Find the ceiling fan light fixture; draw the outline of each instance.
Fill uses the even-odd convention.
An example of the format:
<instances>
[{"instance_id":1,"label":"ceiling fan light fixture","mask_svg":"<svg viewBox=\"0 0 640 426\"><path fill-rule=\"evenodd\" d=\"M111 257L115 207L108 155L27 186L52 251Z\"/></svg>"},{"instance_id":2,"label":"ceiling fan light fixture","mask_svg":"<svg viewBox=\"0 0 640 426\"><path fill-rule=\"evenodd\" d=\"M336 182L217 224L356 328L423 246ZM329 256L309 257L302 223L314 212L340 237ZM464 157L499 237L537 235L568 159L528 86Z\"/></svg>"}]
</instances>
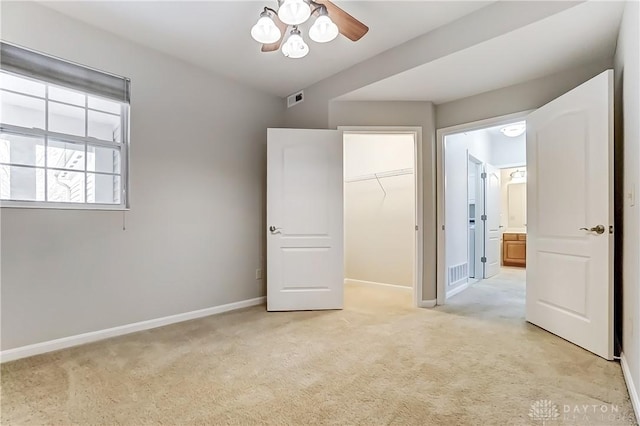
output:
<instances>
[{"instance_id":1,"label":"ceiling fan light fixture","mask_svg":"<svg viewBox=\"0 0 640 426\"><path fill-rule=\"evenodd\" d=\"M320 43L324 43L329 42L335 39L339 35L339 30L337 26L331 19L327 14L321 14L315 21L309 31L309 37L314 41Z\"/></svg>"},{"instance_id":2,"label":"ceiling fan light fixture","mask_svg":"<svg viewBox=\"0 0 640 426\"><path fill-rule=\"evenodd\" d=\"M295 27L291 32L291 34L285 42L282 47L282 52L284 56L289 58L296 59L302 58L309 53L309 47L304 41L299 30Z\"/></svg>"},{"instance_id":3,"label":"ceiling fan light fixture","mask_svg":"<svg viewBox=\"0 0 640 426\"><path fill-rule=\"evenodd\" d=\"M260 15L260 17L255 25L251 28L251 35L253 39L262 44L268 44L277 42L281 37L281 32L274 22L269 12L265 10Z\"/></svg>"},{"instance_id":4,"label":"ceiling fan light fixture","mask_svg":"<svg viewBox=\"0 0 640 426\"><path fill-rule=\"evenodd\" d=\"M311 8L309 2L306 0L279 0L278 16L282 22L288 25L298 25L307 21L311 15Z\"/></svg>"}]
</instances>

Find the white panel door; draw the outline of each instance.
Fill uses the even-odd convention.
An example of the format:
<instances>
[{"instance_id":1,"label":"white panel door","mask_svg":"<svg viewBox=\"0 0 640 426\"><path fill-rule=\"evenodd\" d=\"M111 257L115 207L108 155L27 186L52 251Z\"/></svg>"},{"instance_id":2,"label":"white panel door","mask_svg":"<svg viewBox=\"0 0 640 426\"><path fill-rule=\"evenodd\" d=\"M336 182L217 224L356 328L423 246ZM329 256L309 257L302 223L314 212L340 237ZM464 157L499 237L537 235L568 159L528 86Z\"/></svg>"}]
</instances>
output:
<instances>
[{"instance_id":1,"label":"white panel door","mask_svg":"<svg viewBox=\"0 0 640 426\"><path fill-rule=\"evenodd\" d=\"M527 120L527 153L528 173L527 210L528 214L526 320L607 359L613 358L613 288L612 284L613 242L610 226L613 222L613 119L613 71L608 70L530 114Z\"/></svg>"},{"instance_id":2,"label":"white panel door","mask_svg":"<svg viewBox=\"0 0 640 426\"><path fill-rule=\"evenodd\" d=\"M267 166L267 310L273 311L341 309L343 305L344 262L343 257L343 139L341 131L329 130L285 129L268 129Z\"/></svg>"},{"instance_id":3,"label":"white panel door","mask_svg":"<svg viewBox=\"0 0 640 426\"><path fill-rule=\"evenodd\" d=\"M484 278L489 278L499 273L500 269L500 240L501 234L500 221L501 199L501 187L500 170L485 162L486 183L485 190L485 210L486 220L484 220L484 248L485 246Z\"/></svg>"}]
</instances>

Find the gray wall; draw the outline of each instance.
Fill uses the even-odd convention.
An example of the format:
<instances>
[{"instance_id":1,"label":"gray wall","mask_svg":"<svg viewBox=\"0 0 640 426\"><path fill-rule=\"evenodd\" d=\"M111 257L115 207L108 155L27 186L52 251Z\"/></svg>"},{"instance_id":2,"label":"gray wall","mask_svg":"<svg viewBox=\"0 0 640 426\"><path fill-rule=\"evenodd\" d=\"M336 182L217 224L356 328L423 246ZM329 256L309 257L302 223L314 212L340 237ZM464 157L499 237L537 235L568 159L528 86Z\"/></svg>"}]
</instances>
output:
<instances>
[{"instance_id":1,"label":"gray wall","mask_svg":"<svg viewBox=\"0 0 640 426\"><path fill-rule=\"evenodd\" d=\"M437 105L436 112L436 125L438 129L456 125L533 109L540 107L564 93L574 88L605 70L612 67L612 53L611 58L596 61L545 77L454 101Z\"/></svg>"},{"instance_id":2,"label":"gray wall","mask_svg":"<svg viewBox=\"0 0 640 426\"><path fill-rule=\"evenodd\" d=\"M422 159L424 172L423 177L423 232L424 236L423 259L423 300L434 300L436 293L436 242L435 181L435 148L434 105L429 102L409 102L331 102L328 107L328 128L335 128L339 126L409 126L422 128Z\"/></svg>"},{"instance_id":3,"label":"gray wall","mask_svg":"<svg viewBox=\"0 0 640 426\"><path fill-rule=\"evenodd\" d=\"M2 2L2 39L131 78L132 82L131 128L131 211L126 213L105 211L1 209L1 291L2 350L68 336L262 296L264 292L263 283L255 280L255 269L263 265L266 143L266 128L280 126L283 113L283 100L261 93L81 23L33 3Z\"/></svg>"},{"instance_id":4,"label":"gray wall","mask_svg":"<svg viewBox=\"0 0 640 426\"><path fill-rule=\"evenodd\" d=\"M328 129L340 126L416 126L422 127L423 137L423 159L424 175L423 183L424 241L423 300L435 300L436 288L436 261L435 164L435 133L436 129L536 108L548 102L612 66L612 59L585 64L580 67L551 75L547 77L435 106L431 102L363 101L333 101L328 103ZM288 125L294 127L303 127L306 119L299 124L291 121ZM327 126L314 121L314 125L321 127Z\"/></svg>"},{"instance_id":5,"label":"gray wall","mask_svg":"<svg viewBox=\"0 0 640 426\"><path fill-rule=\"evenodd\" d=\"M580 2L497 2L449 24L416 38L347 69L304 89L305 101L285 111L285 123L286 127L311 128L334 128L339 125L406 126L419 126L423 128L424 202L424 251L423 300L435 300L436 286L435 145L435 129L538 107L594 76L612 65L611 58L530 82L493 91L441 105L436 108L431 102L382 102L335 101L338 97L379 80L446 56L452 53L501 35L574 6Z\"/></svg>"},{"instance_id":6,"label":"gray wall","mask_svg":"<svg viewBox=\"0 0 640 426\"><path fill-rule=\"evenodd\" d=\"M532 23L579 4L581 2L549 1L545 2L535 1L520 1L516 2L500 1L489 5L446 25L442 26L364 61L306 88L304 102L285 112L285 126L290 127L313 128L325 128L328 117L331 113L328 107L329 102L340 96L380 80L447 56L453 53L502 35L528 24Z\"/></svg>"},{"instance_id":7,"label":"gray wall","mask_svg":"<svg viewBox=\"0 0 640 426\"><path fill-rule=\"evenodd\" d=\"M622 225L622 233L616 234L618 244L616 249L622 249L622 262L617 265L617 280L622 279L622 288L618 288L623 297L619 299L616 307L622 314L618 324L622 329L622 350L628 363L632 378L636 391L636 395L640 395L640 218L640 203L638 199L640 191L640 86L639 82L640 70L640 4L634 1L626 3L615 58L616 118L616 177L617 195L616 218L618 222L618 230ZM633 207L625 198L626 194L634 188L636 200Z\"/></svg>"}]
</instances>

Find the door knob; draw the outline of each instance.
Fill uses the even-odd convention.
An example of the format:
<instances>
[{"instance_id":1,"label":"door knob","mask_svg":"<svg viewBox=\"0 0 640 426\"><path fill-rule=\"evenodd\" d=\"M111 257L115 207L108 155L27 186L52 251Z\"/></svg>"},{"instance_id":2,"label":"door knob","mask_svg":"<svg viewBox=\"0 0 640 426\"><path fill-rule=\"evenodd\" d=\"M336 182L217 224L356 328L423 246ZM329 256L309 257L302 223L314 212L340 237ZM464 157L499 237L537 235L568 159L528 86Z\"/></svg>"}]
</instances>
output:
<instances>
[{"instance_id":1,"label":"door knob","mask_svg":"<svg viewBox=\"0 0 640 426\"><path fill-rule=\"evenodd\" d=\"M590 231L591 232L595 232L598 234L603 234L605 231L605 227L602 225L597 225L597 226L590 228L580 228L580 230Z\"/></svg>"}]
</instances>

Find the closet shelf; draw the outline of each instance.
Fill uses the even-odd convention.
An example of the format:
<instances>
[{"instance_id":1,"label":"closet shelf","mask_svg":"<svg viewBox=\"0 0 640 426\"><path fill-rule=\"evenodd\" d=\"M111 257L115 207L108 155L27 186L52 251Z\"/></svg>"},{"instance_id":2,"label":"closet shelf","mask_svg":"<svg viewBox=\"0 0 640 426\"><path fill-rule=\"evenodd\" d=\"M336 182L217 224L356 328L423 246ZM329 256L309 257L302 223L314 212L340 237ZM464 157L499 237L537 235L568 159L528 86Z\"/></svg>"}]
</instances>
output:
<instances>
[{"instance_id":1,"label":"closet shelf","mask_svg":"<svg viewBox=\"0 0 640 426\"><path fill-rule=\"evenodd\" d=\"M345 183L349 183L376 179L378 183L385 196L387 195L386 191L380 180L380 179L385 178L409 174L413 174L413 168L408 168L406 169L401 169L388 171L379 173L375 173L367 175L363 175L345 179Z\"/></svg>"},{"instance_id":2,"label":"closet shelf","mask_svg":"<svg viewBox=\"0 0 640 426\"><path fill-rule=\"evenodd\" d=\"M408 168L406 169L401 169L384 172L379 173L375 173L367 175L363 175L345 179L346 184L347 183L384 178L398 176L402 175L413 174L413 168Z\"/></svg>"}]
</instances>

